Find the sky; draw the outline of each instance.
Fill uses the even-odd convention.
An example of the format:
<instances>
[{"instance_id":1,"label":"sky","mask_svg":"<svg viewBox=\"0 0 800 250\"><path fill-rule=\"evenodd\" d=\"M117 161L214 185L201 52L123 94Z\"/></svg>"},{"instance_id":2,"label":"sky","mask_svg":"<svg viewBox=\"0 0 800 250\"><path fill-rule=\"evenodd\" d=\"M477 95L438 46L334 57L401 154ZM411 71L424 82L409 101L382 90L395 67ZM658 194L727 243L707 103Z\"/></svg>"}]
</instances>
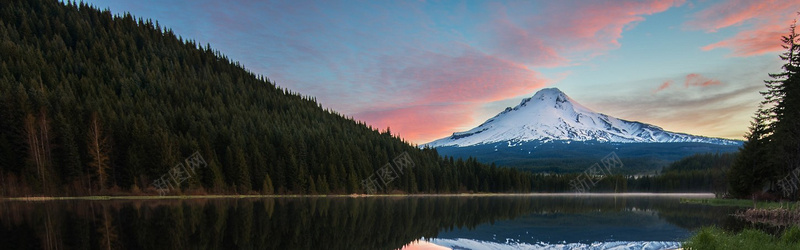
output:
<instances>
[{"instance_id":1,"label":"sky","mask_svg":"<svg viewBox=\"0 0 800 250\"><path fill-rule=\"evenodd\" d=\"M393 133L413 143L421 144L472 128L543 88L557 87L578 102L598 112L624 119L649 123L671 131L741 140L760 100L767 74L780 72L782 63L778 56L782 51L780 37L785 34L800 10L800 1L780 0L684 1L680 0L632 1L324 1L112 0L89 0L89 4L116 14L130 13L137 17L154 20L186 39L210 45L254 73L264 75L283 88L315 97L323 106L382 130L389 127Z\"/></svg>"}]
</instances>

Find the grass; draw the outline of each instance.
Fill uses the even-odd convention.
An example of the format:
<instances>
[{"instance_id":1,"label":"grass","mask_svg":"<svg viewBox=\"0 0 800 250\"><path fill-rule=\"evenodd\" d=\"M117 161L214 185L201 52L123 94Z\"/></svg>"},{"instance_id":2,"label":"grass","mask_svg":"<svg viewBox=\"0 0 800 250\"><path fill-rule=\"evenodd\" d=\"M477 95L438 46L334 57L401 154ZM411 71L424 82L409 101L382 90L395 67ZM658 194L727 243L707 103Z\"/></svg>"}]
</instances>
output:
<instances>
[{"instance_id":1,"label":"grass","mask_svg":"<svg viewBox=\"0 0 800 250\"><path fill-rule=\"evenodd\" d=\"M696 234L683 244L684 249L710 250L723 249L746 249L769 250L800 249L800 228L795 226L786 230L781 237L776 237L755 229L746 229L736 234L730 233L715 227L707 227L703 228Z\"/></svg>"},{"instance_id":2,"label":"grass","mask_svg":"<svg viewBox=\"0 0 800 250\"><path fill-rule=\"evenodd\" d=\"M766 209L774 209L783 208L793 210L800 208L800 203L794 202L770 202L762 201L756 202L754 207L754 203L752 200L736 199L725 199L717 198L701 199L687 198L683 198L679 201L682 203L695 204L700 204L714 206L724 206L743 207Z\"/></svg>"}]
</instances>

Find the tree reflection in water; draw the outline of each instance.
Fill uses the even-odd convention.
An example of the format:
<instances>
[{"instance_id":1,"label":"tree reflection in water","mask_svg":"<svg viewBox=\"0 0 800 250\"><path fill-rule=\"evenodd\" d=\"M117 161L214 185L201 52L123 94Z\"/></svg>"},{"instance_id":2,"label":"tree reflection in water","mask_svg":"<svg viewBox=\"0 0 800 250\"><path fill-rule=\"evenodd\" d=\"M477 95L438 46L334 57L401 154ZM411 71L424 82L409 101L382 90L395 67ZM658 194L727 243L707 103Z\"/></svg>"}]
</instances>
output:
<instances>
[{"instance_id":1,"label":"tree reflection in water","mask_svg":"<svg viewBox=\"0 0 800 250\"><path fill-rule=\"evenodd\" d=\"M625 214L637 213L664 219L669 223L688 230L711 224L723 226L732 223L726 214L732 209L679 203L677 198L639 197L594 197L565 195L567 196L491 196L443 197L379 197L361 198L339 197L330 198L320 197L292 198L101 201L0 202L0 248L5 249L312 249L322 247L326 249L396 249L421 238L434 238L445 232L473 230L480 224L511 220L524 216L527 224L557 224L570 222L538 219L542 215L578 215L595 214L589 218L603 218L598 223L624 223ZM587 216L574 217L586 220ZM602 216L614 213L618 216Z\"/></svg>"}]
</instances>

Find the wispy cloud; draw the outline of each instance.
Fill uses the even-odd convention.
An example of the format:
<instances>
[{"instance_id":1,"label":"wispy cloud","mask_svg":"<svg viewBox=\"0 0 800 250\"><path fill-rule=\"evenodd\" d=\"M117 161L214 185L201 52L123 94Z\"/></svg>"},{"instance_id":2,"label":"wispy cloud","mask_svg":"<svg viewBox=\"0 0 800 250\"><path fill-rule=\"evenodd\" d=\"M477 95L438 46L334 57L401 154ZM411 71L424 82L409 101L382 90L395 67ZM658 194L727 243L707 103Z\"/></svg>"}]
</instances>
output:
<instances>
[{"instance_id":1,"label":"wispy cloud","mask_svg":"<svg viewBox=\"0 0 800 250\"><path fill-rule=\"evenodd\" d=\"M785 25L773 25L771 26L767 26L754 30L743 31L731 38L715 43L704 46L701 49L705 51L721 48L728 48L733 50L733 56L744 57L758 55L782 50L781 43L781 37L787 34Z\"/></svg>"},{"instance_id":2,"label":"wispy cloud","mask_svg":"<svg viewBox=\"0 0 800 250\"><path fill-rule=\"evenodd\" d=\"M502 5L498 4L494 5L494 15L490 30L492 34L489 46L494 54L518 62L536 66L554 67L570 65L581 62L619 47L623 31L632 28L639 22L645 20L644 16L655 14L683 4L683 0L657 0L655 1L592 1L588 2L572 1L549 1L538 5L531 2Z\"/></svg>"},{"instance_id":3,"label":"wispy cloud","mask_svg":"<svg viewBox=\"0 0 800 250\"><path fill-rule=\"evenodd\" d=\"M696 86L704 87L716 85L720 85L723 83L720 81L715 79L711 79L699 74L695 73L691 73L691 74L686 75L684 83L685 87Z\"/></svg>"},{"instance_id":4,"label":"wispy cloud","mask_svg":"<svg viewBox=\"0 0 800 250\"><path fill-rule=\"evenodd\" d=\"M608 98L595 104L601 108L596 111L616 116L620 118L634 120L658 125L672 131L736 139L740 139L746 128L749 121L749 115L739 115L743 112L753 113L760 97L757 92L763 89L763 85L757 84L752 84L745 86L729 86L705 90L701 92L683 88L676 88L663 94L649 96L649 98L636 98L628 96Z\"/></svg>"},{"instance_id":5,"label":"wispy cloud","mask_svg":"<svg viewBox=\"0 0 800 250\"><path fill-rule=\"evenodd\" d=\"M695 87L706 87L718 85L722 85L723 83L722 81L715 79L709 78L700 74L696 73L690 73L685 76L683 81L684 85L684 88ZM653 94L656 94L669 88L672 87L675 81L670 79L663 82L658 88L653 91Z\"/></svg>"},{"instance_id":6,"label":"wispy cloud","mask_svg":"<svg viewBox=\"0 0 800 250\"><path fill-rule=\"evenodd\" d=\"M719 2L695 14L692 19L685 22L685 26L691 29L697 29L709 32L716 32L723 29L734 27L740 29L736 34L721 41L701 47L704 51L721 48L727 48L732 50L732 55L742 57L758 55L781 50L780 36L786 35L788 26L800 10L800 2L796 1L776 0L763 0L759 1L741 0Z\"/></svg>"},{"instance_id":7,"label":"wispy cloud","mask_svg":"<svg viewBox=\"0 0 800 250\"><path fill-rule=\"evenodd\" d=\"M652 93L657 93L666 89L670 87L674 82L675 81L669 80L668 80L664 82Z\"/></svg>"}]
</instances>

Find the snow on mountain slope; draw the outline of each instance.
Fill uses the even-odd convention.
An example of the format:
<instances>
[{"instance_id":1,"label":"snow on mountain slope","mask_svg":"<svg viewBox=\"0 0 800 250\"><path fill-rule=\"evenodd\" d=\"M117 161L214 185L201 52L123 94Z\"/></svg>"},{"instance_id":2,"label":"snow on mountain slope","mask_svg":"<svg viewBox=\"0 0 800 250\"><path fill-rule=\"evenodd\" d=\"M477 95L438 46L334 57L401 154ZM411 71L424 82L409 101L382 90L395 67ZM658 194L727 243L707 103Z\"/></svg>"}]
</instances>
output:
<instances>
[{"instance_id":1,"label":"snow on mountain slope","mask_svg":"<svg viewBox=\"0 0 800 250\"><path fill-rule=\"evenodd\" d=\"M635 143L701 142L722 145L733 145L741 143L733 140L705 137L666 131L659 127L639 122L623 120L593 111L570 98L557 88L547 88L539 91L532 97L523 99L521 103L513 108L508 108L477 127L465 132L457 132L450 136L422 145L431 147L454 146L460 147L507 141L512 142L518 142L537 141L548 142L556 140L567 141L586 141Z\"/></svg>"}]
</instances>

